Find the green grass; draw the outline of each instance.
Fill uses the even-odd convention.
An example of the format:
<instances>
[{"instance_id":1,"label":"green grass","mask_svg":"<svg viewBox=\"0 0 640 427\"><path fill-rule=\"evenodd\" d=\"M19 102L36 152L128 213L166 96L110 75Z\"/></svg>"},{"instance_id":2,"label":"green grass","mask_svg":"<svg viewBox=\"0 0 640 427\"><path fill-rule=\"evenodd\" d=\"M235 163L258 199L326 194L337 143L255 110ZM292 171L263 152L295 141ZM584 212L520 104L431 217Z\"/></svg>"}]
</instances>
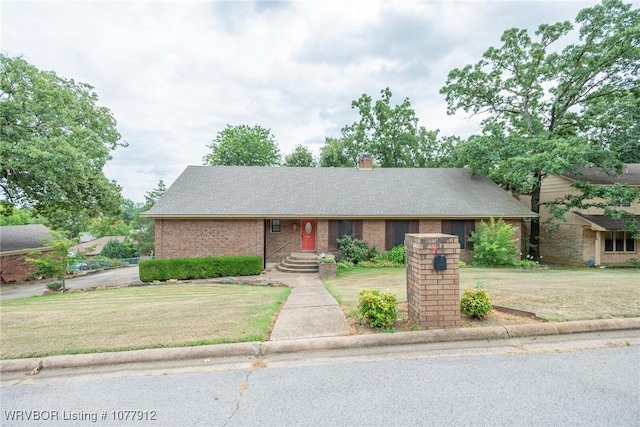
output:
<instances>
[{"instance_id":1,"label":"green grass","mask_svg":"<svg viewBox=\"0 0 640 427\"><path fill-rule=\"evenodd\" d=\"M118 351L151 348L202 345L235 342L261 341L267 338L276 313L289 295L291 288L212 284L204 285L146 286L52 295L0 302L2 342L1 358L6 359L55 355Z\"/></svg>"},{"instance_id":2,"label":"green grass","mask_svg":"<svg viewBox=\"0 0 640 427\"><path fill-rule=\"evenodd\" d=\"M460 282L461 290L474 287L478 282L482 282L494 304L535 313L539 317L554 321L582 320L617 317L640 317L640 275L637 269L551 268L534 269L530 270L503 268L469 268L460 269ZM406 302L406 269L388 268L381 269L355 269L342 272L337 278L324 281L326 287L342 305L347 313L354 314L357 310L359 291L364 288L374 288L384 291L388 290L396 295L398 302Z\"/></svg>"}]
</instances>

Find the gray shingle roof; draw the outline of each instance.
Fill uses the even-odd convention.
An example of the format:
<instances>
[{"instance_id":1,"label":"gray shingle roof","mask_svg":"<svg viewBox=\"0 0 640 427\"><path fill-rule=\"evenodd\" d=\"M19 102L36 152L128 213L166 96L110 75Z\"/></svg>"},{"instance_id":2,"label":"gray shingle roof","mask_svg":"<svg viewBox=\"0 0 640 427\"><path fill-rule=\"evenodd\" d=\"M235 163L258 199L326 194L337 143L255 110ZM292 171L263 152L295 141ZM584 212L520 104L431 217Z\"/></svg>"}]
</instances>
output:
<instances>
[{"instance_id":1,"label":"gray shingle roof","mask_svg":"<svg viewBox=\"0 0 640 427\"><path fill-rule=\"evenodd\" d=\"M51 237L49 228L41 224L28 224L30 225L8 226L4 226L0 227L0 252L5 252L40 248L42 248L46 246L41 239Z\"/></svg>"},{"instance_id":2,"label":"gray shingle roof","mask_svg":"<svg viewBox=\"0 0 640 427\"><path fill-rule=\"evenodd\" d=\"M377 168L372 170L359 170L355 168L315 168L212 166L189 166L178 178L145 216L162 217L320 217L328 218L403 217L528 217L536 215L483 175L470 176L468 169Z\"/></svg>"},{"instance_id":3,"label":"gray shingle roof","mask_svg":"<svg viewBox=\"0 0 640 427\"><path fill-rule=\"evenodd\" d=\"M605 215L589 215L574 211L573 213L587 221L606 230L613 231L620 231L625 230L625 224L623 220L617 220L612 218ZM636 216L635 220L640 227L640 216Z\"/></svg>"}]
</instances>

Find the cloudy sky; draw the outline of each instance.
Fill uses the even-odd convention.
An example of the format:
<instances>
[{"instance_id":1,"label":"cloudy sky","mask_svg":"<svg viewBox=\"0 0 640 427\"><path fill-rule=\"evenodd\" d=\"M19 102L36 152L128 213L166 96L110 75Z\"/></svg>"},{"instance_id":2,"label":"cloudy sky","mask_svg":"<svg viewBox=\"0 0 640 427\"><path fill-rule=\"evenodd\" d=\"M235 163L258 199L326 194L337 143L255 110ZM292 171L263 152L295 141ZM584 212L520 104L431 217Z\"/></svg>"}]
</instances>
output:
<instances>
[{"instance_id":1,"label":"cloudy sky","mask_svg":"<svg viewBox=\"0 0 640 427\"><path fill-rule=\"evenodd\" d=\"M428 129L440 129L442 135L466 136L477 131L477 120L462 113L447 117L443 96L438 93L451 69L477 62L488 46L498 46L503 30L514 27L535 30L539 24L568 20L573 22L578 10L598 3L594 1L350 1L118 1L98 0L76 1L2 1L0 7L0 47L3 55L21 56L35 66L94 86L102 104L110 109L118 121L118 130L129 147L116 149L104 173L123 187L123 196L138 202L162 179L170 185L188 164L202 164L207 146L226 125L259 125L271 130L283 155L288 153L298 144L305 144L317 154L326 137L339 137L341 128L357 119L350 103L365 93L378 99L381 88L391 88L393 105L408 97L421 122Z\"/></svg>"}]
</instances>

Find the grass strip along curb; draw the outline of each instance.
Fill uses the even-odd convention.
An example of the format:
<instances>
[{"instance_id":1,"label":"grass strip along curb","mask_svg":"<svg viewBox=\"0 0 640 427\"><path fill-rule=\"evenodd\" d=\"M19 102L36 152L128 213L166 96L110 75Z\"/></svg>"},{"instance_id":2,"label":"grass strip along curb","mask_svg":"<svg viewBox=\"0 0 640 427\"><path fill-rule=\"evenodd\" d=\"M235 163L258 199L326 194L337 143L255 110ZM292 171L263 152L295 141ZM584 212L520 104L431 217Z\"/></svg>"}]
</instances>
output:
<instances>
[{"instance_id":1,"label":"grass strip along curb","mask_svg":"<svg viewBox=\"0 0 640 427\"><path fill-rule=\"evenodd\" d=\"M476 328L443 329L387 334L372 334L276 341L238 343L176 348L165 348L106 353L52 356L40 358L5 360L0 361L0 372L30 371L42 361L44 369L70 368L120 364L202 359L236 356L253 356L257 357L270 354L366 347L419 344L473 340L494 340L533 336L568 334L586 332L640 329L640 318L628 318L626 319L608 319L554 323L525 324Z\"/></svg>"}]
</instances>

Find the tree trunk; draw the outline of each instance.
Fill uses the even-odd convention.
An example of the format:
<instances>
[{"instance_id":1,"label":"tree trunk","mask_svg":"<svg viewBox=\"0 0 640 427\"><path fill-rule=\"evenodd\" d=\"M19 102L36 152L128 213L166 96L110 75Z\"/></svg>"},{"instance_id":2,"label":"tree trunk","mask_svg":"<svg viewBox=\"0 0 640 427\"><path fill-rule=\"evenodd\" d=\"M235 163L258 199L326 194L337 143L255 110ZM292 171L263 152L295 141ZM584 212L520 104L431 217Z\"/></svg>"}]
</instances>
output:
<instances>
[{"instance_id":1,"label":"tree trunk","mask_svg":"<svg viewBox=\"0 0 640 427\"><path fill-rule=\"evenodd\" d=\"M540 261L540 217L535 217L531 219L531 228L529 238L529 258L535 261ZM542 178L540 173L536 173L536 182L531 193L531 210L535 213L539 215L540 211L540 202L541 184Z\"/></svg>"}]
</instances>

